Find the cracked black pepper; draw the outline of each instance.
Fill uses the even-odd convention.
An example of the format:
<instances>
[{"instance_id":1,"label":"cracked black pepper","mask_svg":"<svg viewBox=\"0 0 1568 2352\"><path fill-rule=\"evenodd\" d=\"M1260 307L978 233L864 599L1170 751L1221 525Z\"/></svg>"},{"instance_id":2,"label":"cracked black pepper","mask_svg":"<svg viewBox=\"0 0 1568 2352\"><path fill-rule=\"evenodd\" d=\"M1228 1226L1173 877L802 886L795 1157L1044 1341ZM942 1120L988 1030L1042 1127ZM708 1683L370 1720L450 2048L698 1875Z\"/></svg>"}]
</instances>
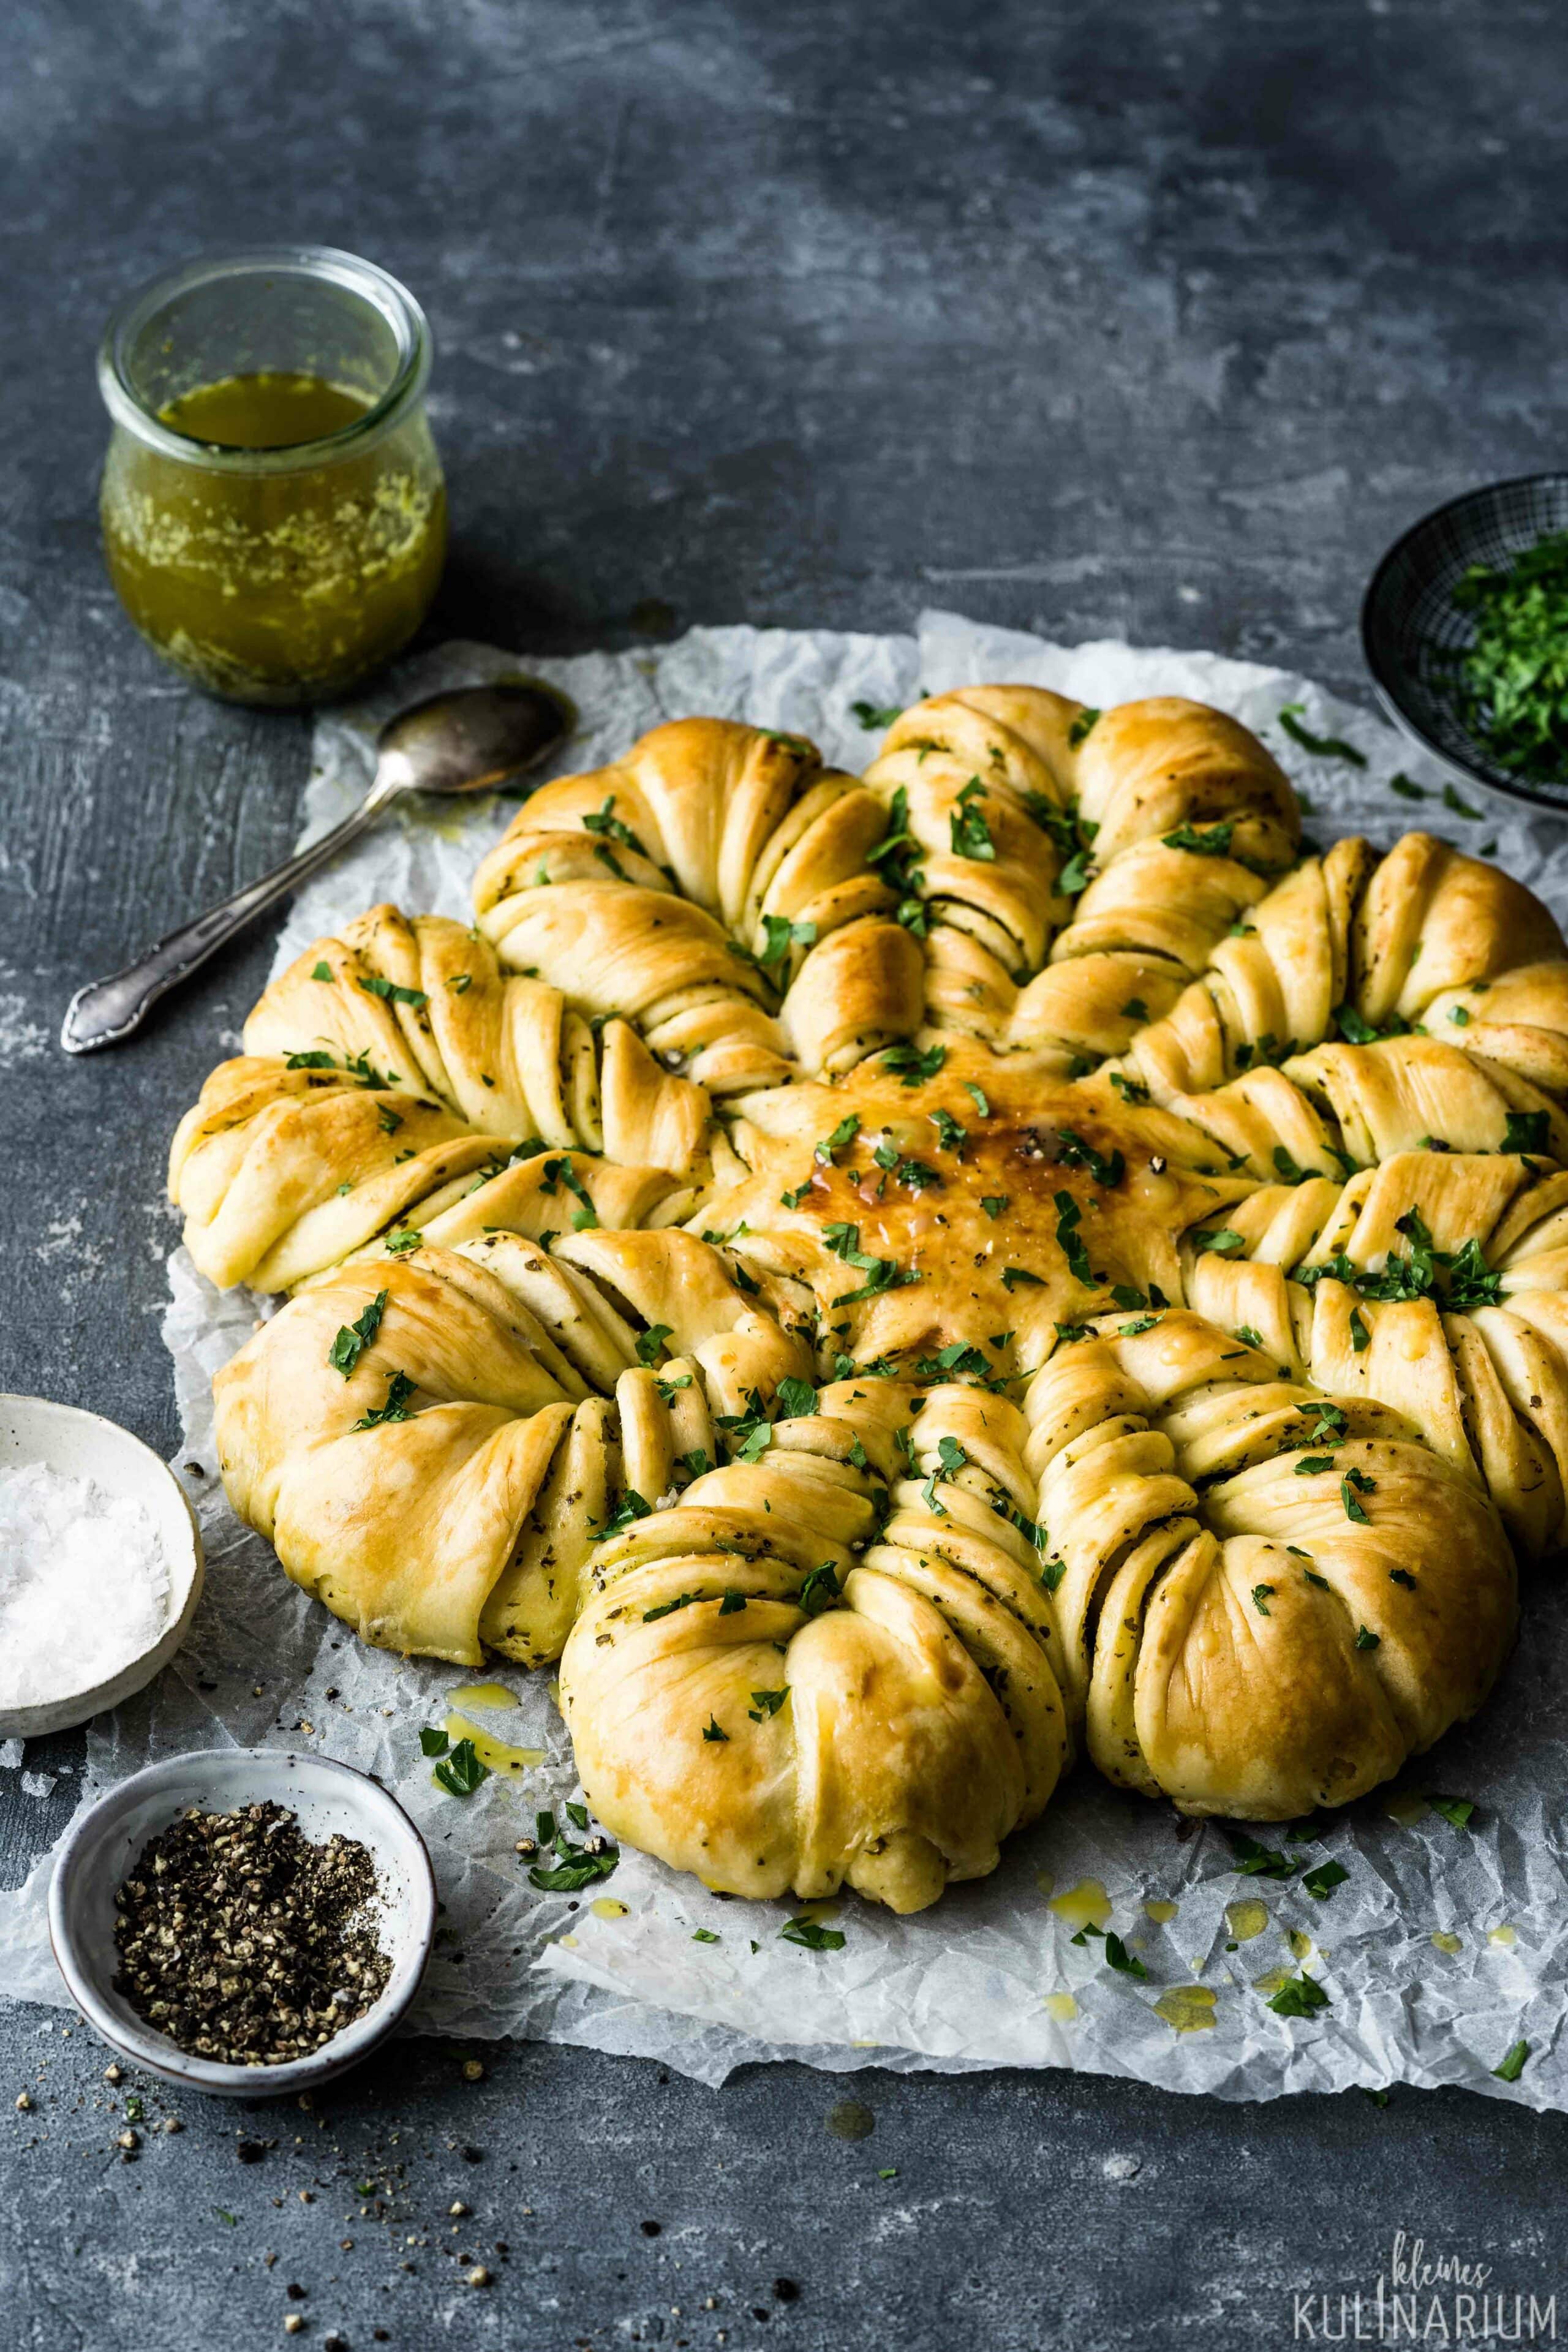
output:
<instances>
[{"instance_id":1,"label":"cracked black pepper","mask_svg":"<svg viewBox=\"0 0 1568 2352\"><path fill-rule=\"evenodd\" d=\"M365 1915L379 1891L373 1858L363 1843L334 1834L320 1844L304 1837L295 1814L269 1801L230 1813L185 1812L144 1848L117 1895L115 1937L121 1965L115 1985L142 2018L190 2053L225 2064L279 2065L313 2053L371 2009L386 1987L392 1966Z\"/></svg>"}]
</instances>

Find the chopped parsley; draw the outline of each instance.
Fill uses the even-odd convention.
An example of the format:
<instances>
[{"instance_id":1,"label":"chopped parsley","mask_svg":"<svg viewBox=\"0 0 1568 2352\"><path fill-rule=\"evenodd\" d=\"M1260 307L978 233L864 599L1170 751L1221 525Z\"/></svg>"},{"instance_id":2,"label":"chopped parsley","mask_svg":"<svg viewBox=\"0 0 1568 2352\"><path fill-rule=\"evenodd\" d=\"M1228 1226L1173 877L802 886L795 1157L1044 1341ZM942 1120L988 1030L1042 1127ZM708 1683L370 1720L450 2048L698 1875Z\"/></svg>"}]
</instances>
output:
<instances>
[{"instance_id":1,"label":"chopped parsley","mask_svg":"<svg viewBox=\"0 0 1568 2352\"><path fill-rule=\"evenodd\" d=\"M836 1566L831 1559L820 1563L808 1573L797 1596L797 1604L807 1616L815 1617L832 1607L841 1596Z\"/></svg>"},{"instance_id":2,"label":"chopped parsley","mask_svg":"<svg viewBox=\"0 0 1568 2352\"><path fill-rule=\"evenodd\" d=\"M836 1951L844 1948L847 1938L842 1931L827 1927L804 1915L791 1919L779 1930L781 1938L817 1952Z\"/></svg>"},{"instance_id":3,"label":"chopped parsley","mask_svg":"<svg viewBox=\"0 0 1568 2352\"><path fill-rule=\"evenodd\" d=\"M885 1070L900 1076L905 1087L914 1087L935 1077L947 1061L947 1049L940 1045L922 1050L909 1044L900 1044L884 1049L879 1057Z\"/></svg>"},{"instance_id":4,"label":"chopped parsley","mask_svg":"<svg viewBox=\"0 0 1568 2352\"><path fill-rule=\"evenodd\" d=\"M382 1289L353 1323L340 1327L328 1355L328 1363L346 1379L353 1374L364 1350L375 1339L389 1297L388 1290Z\"/></svg>"},{"instance_id":5,"label":"chopped parsley","mask_svg":"<svg viewBox=\"0 0 1568 2352\"><path fill-rule=\"evenodd\" d=\"M1544 1110L1527 1112L1510 1111L1506 1114L1504 1140L1500 1148L1504 1152L1548 1156L1551 1150L1550 1133L1550 1113Z\"/></svg>"},{"instance_id":6,"label":"chopped parsley","mask_svg":"<svg viewBox=\"0 0 1568 2352\"><path fill-rule=\"evenodd\" d=\"M1096 1182L1110 1190L1120 1184L1125 1172L1125 1159L1120 1149L1114 1149L1108 1158L1089 1143L1076 1129L1065 1126L1058 1130L1058 1159L1061 1165L1086 1168Z\"/></svg>"},{"instance_id":7,"label":"chopped parsley","mask_svg":"<svg viewBox=\"0 0 1568 2352\"><path fill-rule=\"evenodd\" d=\"M810 947L817 939L817 926L812 921L792 922L789 919L772 915L763 915L764 944L755 960L765 971L774 972L786 960L793 945Z\"/></svg>"},{"instance_id":8,"label":"chopped parsley","mask_svg":"<svg viewBox=\"0 0 1568 2352\"><path fill-rule=\"evenodd\" d=\"M996 854L994 841L979 803L990 797L986 788L978 777L973 775L958 795L957 804L950 814L950 840L953 855L973 861L994 862Z\"/></svg>"},{"instance_id":9,"label":"chopped parsley","mask_svg":"<svg viewBox=\"0 0 1568 2352\"><path fill-rule=\"evenodd\" d=\"M489 1768L479 1758L470 1738L464 1738L458 1741L436 1766L434 1775L437 1781L451 1794L465 1798L473 1794L489 1776Z\"/></svg>"},{"instance_id":10,"label":"chopped parsley","mask_svg":"<svg viewBox=\"0 0 1568 2352\"><path fill-rule=\"evenodd\" d=\"M874 1297L892 1288L919 1282L918 1273L899 1270L896 1262L860 1251L858 1223L831 1223L823 1228L823 1238L826 1247L849 1265L866 1275L867 1278L859 1286L835 1297L831 1304L836 1307Z\"/></svg>"},{"instance_id":11,"label":"chopped parsley","mask_svg":"<svg viewBox=\"0 0 1568 2352\"><path fill-rule=\"evenodd\" d=\"M1163 846L1198 856L1215 857L1229 856L1234 831L1234 820L1226 820L1201 831L1189 824L1184 824L1162 838Z\"/></svg>"},{"instance_id":12,"label":"chopped parsley","mask_svg":"<svg viewBox=\"0 0 1568 2352\"><path fill-rule=\"evenodd\" d=\"M837 1165L837 1153L853 1141L859 1130L859 1120L852 1112L840 1121L829 1136L818 1141L814 1150L814 1158L822 1166Z\"/></svg>"},{"instance_id":13,"label":"chopped parsley","mask_svg":"<svg viewBox=\"0 0 1568 2352\"><path fill-rule=\"evenodd\" d=\"M1305 2018L1312 2016L1330 2005L1330 1997L1318 1981L1302 1971L1299 1975L1287 1979L1267 2004L1269 2010L1282 2018Z\"/></svg>"},{"instance_id":14,"label":"chopped parsley","mask_svg":"<svg viewBox=\"0 0 1568 2352\"><path fill-rule=\"evenodd\" d=\"M1069 1192L1058 1192L1054 1195L1054 1204L1058 1212L1057 1240L1066 1257L1069 1272L1077 1281L1088 1287L1094 1287L1094 1281L1088 1252L1078 1229L1081 1222L1081 1212Z\"/></svg>"},{"instance_id":15,"label":"chopped parsley","mask_svg":"<svg viewBox=\"0 0 1568 2352\"><path fill-rule=\"evenodd\" d=\"M581 1204L571 1219L573 1229L579 1232L597 1228L600 1222L587 1188L568 1160L558 1158L544 1160L540 1191L546 1195L554 1196L558 1184L563 1183L568 1191Z\"/></svg>"},{"instance_id":16,"label":"chopped parsley","mask_svg":"<svg viewBox=\"0 0 1568 2352\"><path fill-rule=\"evenodd\" d=\"M989 1377L993 1370L990 1361L978 1348L960 1340L949 1344L932 1356L919 1360L915 1368L917 1377L924 1380L940 1381L956 1376Z\"/></svg>"},{"instance_id":17,"label":"chopped parsley","mask_svg":"<svg viewBox=\"0 0 1568 2352\"><path fill-rule=\"evenodd\" d=\"M575 1893L613 1874L618 1864L619 1851L602 1837L596 1837L582 1847L573 1845L550 1811L542 1811L536 1816L537 1842L541 1850L553 1850L560 1859L557 1865L550 1868L540 1862L529 1870L530 1884L542 1892Z\"/></svg>"},{"instance_id":18,"label":"chopped parsley","mask_svg":"<svg viewBox=\"0 0 1568 2352\"><path fill-rule=\"evenodd\" d=\"M597 811L584 814L582 820L584 829L595 835L614 839L651 863L647 850L638 836L623 822L615 815L616 795L611 793Z\"/></svg>"},{"instance_id":19,"label":"chopped parsley","mask_svg":"<svg viewBox=\"0 0 1568 2352\"><path fill-rule=\"evenodd\" d=\"M867 852L868 862L878 870L883 882L903 898L915 894L922 878L921 847L910 827L908 792L902 785L894 792L889 808L887 828L881 839Z\"/></svg>"},{"instance_id":20,"label":"chopped parsley","mask_svg":"<svg viewBox=\"0 0 1568 2352\"><path fill-rule=\"evenodd\" d=\"M864 731L879 731L891 727L903 711L903 706L880 706L865 699L855 699L851 705L851 711L858 724Z\"/></svg>"},{"instance_id":21,"label":"chopped parsley","mask_svg":"<svg viewBox=\"0 0 1568 2352\"><path fill-rule=\"evenodd\" d=\"M1328 1900L1336 1887L1348 1880L1349 1873L1338 1861L1330 1859L1303 1874L1300 1883L1304 1890L1320 1902Z\"/></svg>"},{"instance_id":22,"label":"chopped parsley","mask_svg":"<svg viewBox=\"0 0 1568 2352\"><path fill-rule=\"evenodd\" d=\"M1548 533L1502 568L1471 564L1452 591L1452 603L1471 622L1472 642L1451 657L1451 677L1460 717L1502 768L1551 781L1561 778L1568 748L1568 667L1563 656L1564 636L1568 634L1568 532Z\"/></svg>"},{"instance_id":23,"label":"chopped parsley","mask_svg":"<svg viewBox=\"0 0 1568 2352\"><path fill-rule=\"evenodd\" d=\"M362 1431L386 1424L404 1422L410 1418L406 1402L415 1392L416 1382L398 1369L389 1375L386 1397L381 1406L371 1410L353 1425L355 1431Z\"/></svg>"},{"instance_id":24,"label":"chopped parsley","mask_svg":"<svg viewBox=\"0 0 1568 2352\"><path fill-rule=\"evenodd\" d=\"M1363 770L1368 764L1364 754L1342 739L1314 734L1301 722L1304 706L1297 702L1283 706L1279 714L1279 722L1288 736L1303 749L1315 756L1339 759Z\"/></svg>"},{"instance_id":25,"label":"chopped parsley","mask_svg":"<svg viewBox=\"0 0 1568 2352\"><path fill-rule=\"evenodd\" d=\"M361 989L389 1003L407 1004L416 1010L423 1009L428 1003L427 993L418 989L401 985L377 975L369 977L360 976L356 983Z\"/></svg>"},{"instance_id":26,"label":"chopped parsley","mask_svg":"<svg viewBox=\"0 0 1568 2352\"><path fill-rule=\"evenodd\" d=\"M1531 2051L1531 2044L1524 2038L1513 2042L1498 2066L1491 2071L1494 2078L1511 2084L1519 2080Z\"/></svg>"},{"instance_id":27,"label":"chopped parsley","mask_svg":"<svg viewBox=\"0 0 1568 2352\"><path fill-rule=\"evenodd\" d=\"M657 1604L642 1613L642 1622L651 1624L700 1601L704 1597L697 1592L684 1591L666 1601Z\"/></svg>"},{"instance_id":28,"label":"chopped parsley","mask_svg":"<svg viewBox=\"0 0 1568 2352\"><path fill-rule=\"evenodd\" d=\"M652 1507L637 1490L628 1488L619 1505L604 1524L591 1530L594 1540L602 1541L623 1532L636 1521L651 1514Z\"/></svg>"},{"instance_id":29,"label":"chopped parsley","mask_svg":"<svg viewBox=\"0 0 1568 2352\"><path fill-rule=\"evenodd\" d=\"M1368 1515L1358 1499L1359 1495L1375 1491L1376 1481L1353 1468L1345 1473L1341 1481L1342 1502L1347 1518L1358 1524L1369 1524ZM1364 1626L1357 1636L1356 1647L1369 1647L1375 1643L1377 1636L1362 1637L1365 1633Z\"/></svg>"},{"instance_id":30,"label":"chopped parsley","mask_svg":"<svg viewBox=\"0 0 1568 2352\"><path fill-rule=\"evenodd\" d=\"M1300 1865L1279 1850L1268 1848L1243 1832L1227 1829L1226 1835L1235 1855L1238 1874L1284 1880L1294 1878Z\"/></svg>"},{"instance_id":31,"label":"chopped parsley","mask_svg":"<svg viewBox=\"0 0 1568 2352\"><path fill-rule=\"evenodd\" d=\"M1070 723L1068 731L1068 748L1077 749L1088 737L1102 715L1100 709L1086 706L1079 709Z\"/></svg>"}]
</instances>

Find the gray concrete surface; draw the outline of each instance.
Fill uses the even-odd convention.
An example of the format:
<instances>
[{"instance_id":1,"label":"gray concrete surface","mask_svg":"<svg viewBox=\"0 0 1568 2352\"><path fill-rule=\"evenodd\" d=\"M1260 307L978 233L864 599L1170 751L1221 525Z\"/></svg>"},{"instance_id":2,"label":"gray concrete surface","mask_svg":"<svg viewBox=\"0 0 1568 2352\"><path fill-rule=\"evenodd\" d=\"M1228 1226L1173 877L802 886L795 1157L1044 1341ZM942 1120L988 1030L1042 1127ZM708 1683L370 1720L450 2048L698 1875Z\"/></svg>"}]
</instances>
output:
<instances>
[{"instance_id":1,"label":"gray concrete surface","mask_svg":"<svg viewBox=\"0 0 1568 2352\"><path fill-rule=\"evenodd\" d=\"M1010 0L963 8L935 0L12 0L0 75L0 1014L8 1243L0 1257L0 1382L106 1409L161 1445L175 1433L157 1322L170 1227L158 1196L165 1135L261 981L265 941L237 950L124 1054L72 1066L52 1045L68 989L273 859L292 835L309 725L207 705L154 666L117 614L97 557L93 481L103 438L90 357L105 313L129 284L194 248L289 235L358 248L403 274L428 305L440 345L436 412L453 491L457 543L433 631L567 651L722 620L897 628L928 601L1070 637L1110 632L1286 658L1358 692L1357 594L1376 553L1406 520L1468 482L1559 463L1565 30L1559 10L1513 0ZM8 2341L37 2349L266 2343L296 2310L306 2344L809 2347L1270 2346L1293 2340L1293 2294L1370 2291L1399 2228L1543 2305L1561 2279L1568 2125L1453 2094L1225 2106L1059 2075L836 2081L777 2068L710 2093L642 2065L540 2047L486 2051L479 2084L447 2045L410 2043L306 2114L179 2105L183 2127L121 2158L126 2090L101 2081L102 2053L40 2011L0 2011L0 2297ZM70 1804L69 1739L28 1756L63 1779L46 1802L0 1773L0 1870L15 1881ZM830 2128L847 2087L875 2118L868 2139Z\"/></svg>"}]
</instances>

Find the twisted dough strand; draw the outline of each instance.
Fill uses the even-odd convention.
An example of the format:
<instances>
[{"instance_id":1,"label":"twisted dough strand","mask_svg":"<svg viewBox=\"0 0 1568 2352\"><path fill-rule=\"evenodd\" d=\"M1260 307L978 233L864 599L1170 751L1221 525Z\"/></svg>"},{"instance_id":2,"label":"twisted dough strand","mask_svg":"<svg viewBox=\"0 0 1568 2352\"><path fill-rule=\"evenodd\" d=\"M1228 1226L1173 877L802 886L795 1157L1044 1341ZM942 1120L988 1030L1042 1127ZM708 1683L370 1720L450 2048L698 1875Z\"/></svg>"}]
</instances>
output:
<instances>
[{"instance_id":1,"label":"twisted dough strand","mask_svg":"<svg viewBox=\"0 0 1568 2352\"><path fill-rule=\"evenodd\" d=\"M1089 1753L1108 1777L1193 1811L1280 1820L1360 1794L1482 1702L1513 1630L1514 1568L1495 1514L1477 1482L1462 1478L1390 1407L1366 1397L1331 1398L1279 1376L1265 1354L1193 1315L1172 1312L1150 1324L1097 1321L1094 1339L1065 1348L1030 1385L1028 1464L1039 1480L1039 1512L1064 1564L1058 1597L1074 1697L1085 1711Z\"/></svg>"},{"instance_id":2,"label":"twisted dough strand","mask_svg":"<svg viewBox=\"0 0 1568 2352\"><path fill-rule=\"evenodd\" d=\"M783 1380L810 1373L809 1353L752 1303L723 1255L684 1233L586 1231L548 1252L517 1232L488 1232L451 1248L423 1246L393 1260L345 1267L300 1294L216 1375L220 1464L235 1507L274 1543L286 1571L374 1643L477 1664L483 1642L529 1664L557 1654L576 1611L582 1572L595 1537L624 1503L643 1510L699 1474L692 1456L715 1459L714 1422L765 1413ZM360 1329L368 1312L368 1335L344 1368L342 1335Z\"/></svg>"},{"instance_id":3,"label":"twisted dough strand","mask_svg":"<svg viewBox=\"0 0 1568 2352\"><path fill-rule=\"evenodd\" d=\"M509 967L539 971L595 1013L617 1010L637 1024L651 1050L720 1096L792 1076L797 1061L810 1072L840 1068L916 1029L921 1016L921 959L910 939L884 915L893 894L866 862L884 823L877 800L854 778L822 770L815 748L800 739L712 719L687 719L653 730L614 767L548 784L532 796L476 874L475 904L482 927Z\"/></svg>"},{"instance_id":4,"label":"twisted dough strand","mask_svg":"<svg viewBox=\"0 0 1568 2352\"><path fill-rule=\"evenodd\" d=\"M696 1480L677 1507L640 1521L600 1548L592 1570L593 1591L563 1654L560 1685L582 1771L607 1826L720 1886L755 1895L825 1896L846 1883L902 1912L924 1907L952 1881L992 1870L1001 1839L1047 1803L1068 1754L1068 1717L1051 1661L1058 1640L1050 1601L1034 1575L1032 1546L1007 1514L1028 1482L1018 1455L1024 1426L1016 1408L962 1387L937 1388L921 1405L907 1388L849 1381L824 1391L816 1416L777 1424L767 1454ZM889 1448L889 1412L919 1412L913 1429ZM914 1457L909 1476L891 1477L893 1460ZM860 1460L844 1458L847 1429Z\"/></svg>"},{"instance_id":5,"label":"twisted dough strand","mask_svg":"<svg viewBox=\"0 0 1568 2352\"><path fill-rule=\"evenodd\" d=\"M1167 1009L1185 971L1199 968L1223 928L1267 887L1258 877L1289 861L1297 840L1295 803L1282 773L1248 731L1202 706L1164 698L1098 713L1041 688L974 688L924 701L900 716L865 781L885 802L909 845L896 861L910 894L904 916L926 934L927 1015L937 1027L959 1027L1000 1051L1047 1051L1063 1069L1127 1045L1140 1021Z\"/></svg>"},{"instance_id":6,"label":"twisted dough strand","mask_svg":"<svg viewBox=\"0 0 1568 2352\"><path fill-rule=\"evenodd\" d=\"M1294 1188L1266 1186L1226 1212L1222 1249L1213 1248L1213 1224L1195 1227L1184 1241L1184 1292L1192 1307L1224 1328L1253 1330L1287 1374L1342 1395L1375 1396L1397 1410L1458 1475L1489 1492L1517 1549L1531 1558L1568 1542L1568 1178L1518 1154L1400 1153L1340 1186L1318 1181Z\"/></svg>"},{"instance_id":7,"label":"twisted dough strand","mask_svg":"<svg viewBox=\"0 0 1568 2352\"><path fill-rule=\"evenodd\" d=\"M590 1023L561 992L533 979L504 976L488 942L443 918L406 918L384 904L311 945L268 987L245 1026L245 1055L218 1066L177 1130L171 1151L170 1192L186 1213L185 1242L200 1269L223 1286L243 1279L262 1289L289 1289L365 1247L432 1226L478 1187L505 1171L510 1154L557 1147L603 1223L643 1223L667 1203L682 1204L706 1171L709 1100L702 1087L662 1070L627 1022ZM483 1203L492 1223L542 1179L512 1173ZM613 1163L579 1161L574 1146Z\"/></svg>"},{"instance_id":8,"label":"twisted dough strand","mask_svg":"<svg viewBox=\"0 0 1568 2352\"><path fill-rule=\"evenodd\" d=\"M1258 1175L1274 1173L1276 1150L1322 1173L1410 1147L1427 1132L1464 1149L1501 1142L1510 1110L1548 1113L1555 1149L1568 1148L1552 1097L1568 1091L1568 952L1548 912L1507 875L1426 835L1410 834L1381 860L1367 842L1352 837L1293 869L1234 927L1166 1015L1145 1028L1096 1083L1196 1118ZM1312 1108L1291 1100L1275 1066ZM1473 1055L1477 1067L1467 1071L1456 1054Z\"/></svg>"}]
</instances>

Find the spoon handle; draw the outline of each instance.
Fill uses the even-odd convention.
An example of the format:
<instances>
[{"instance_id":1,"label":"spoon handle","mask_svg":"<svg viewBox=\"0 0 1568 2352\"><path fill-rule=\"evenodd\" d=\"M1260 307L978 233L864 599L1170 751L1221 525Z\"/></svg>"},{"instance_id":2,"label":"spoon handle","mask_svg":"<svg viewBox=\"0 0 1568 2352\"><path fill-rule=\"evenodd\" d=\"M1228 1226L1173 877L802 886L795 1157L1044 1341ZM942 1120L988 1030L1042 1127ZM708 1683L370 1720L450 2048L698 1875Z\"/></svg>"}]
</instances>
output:
<instances>
[{"instance_id":1,"label":"spoon handle","mask_svg":"<svg viewBox=\"0 0 1568 2352\"><path fill-rule=\"evenodd\" d=\"M85 1055L125 1041L139 1028L151 1008L163 995L191 974L264 910L294 890L377 818L399 785L383 777L374 783L364 801L348 817L289 859L203 915L162 939L118 973L83 986L69 1000L59 1041L68 1054Z\"/></svg>"}]
</instances>

